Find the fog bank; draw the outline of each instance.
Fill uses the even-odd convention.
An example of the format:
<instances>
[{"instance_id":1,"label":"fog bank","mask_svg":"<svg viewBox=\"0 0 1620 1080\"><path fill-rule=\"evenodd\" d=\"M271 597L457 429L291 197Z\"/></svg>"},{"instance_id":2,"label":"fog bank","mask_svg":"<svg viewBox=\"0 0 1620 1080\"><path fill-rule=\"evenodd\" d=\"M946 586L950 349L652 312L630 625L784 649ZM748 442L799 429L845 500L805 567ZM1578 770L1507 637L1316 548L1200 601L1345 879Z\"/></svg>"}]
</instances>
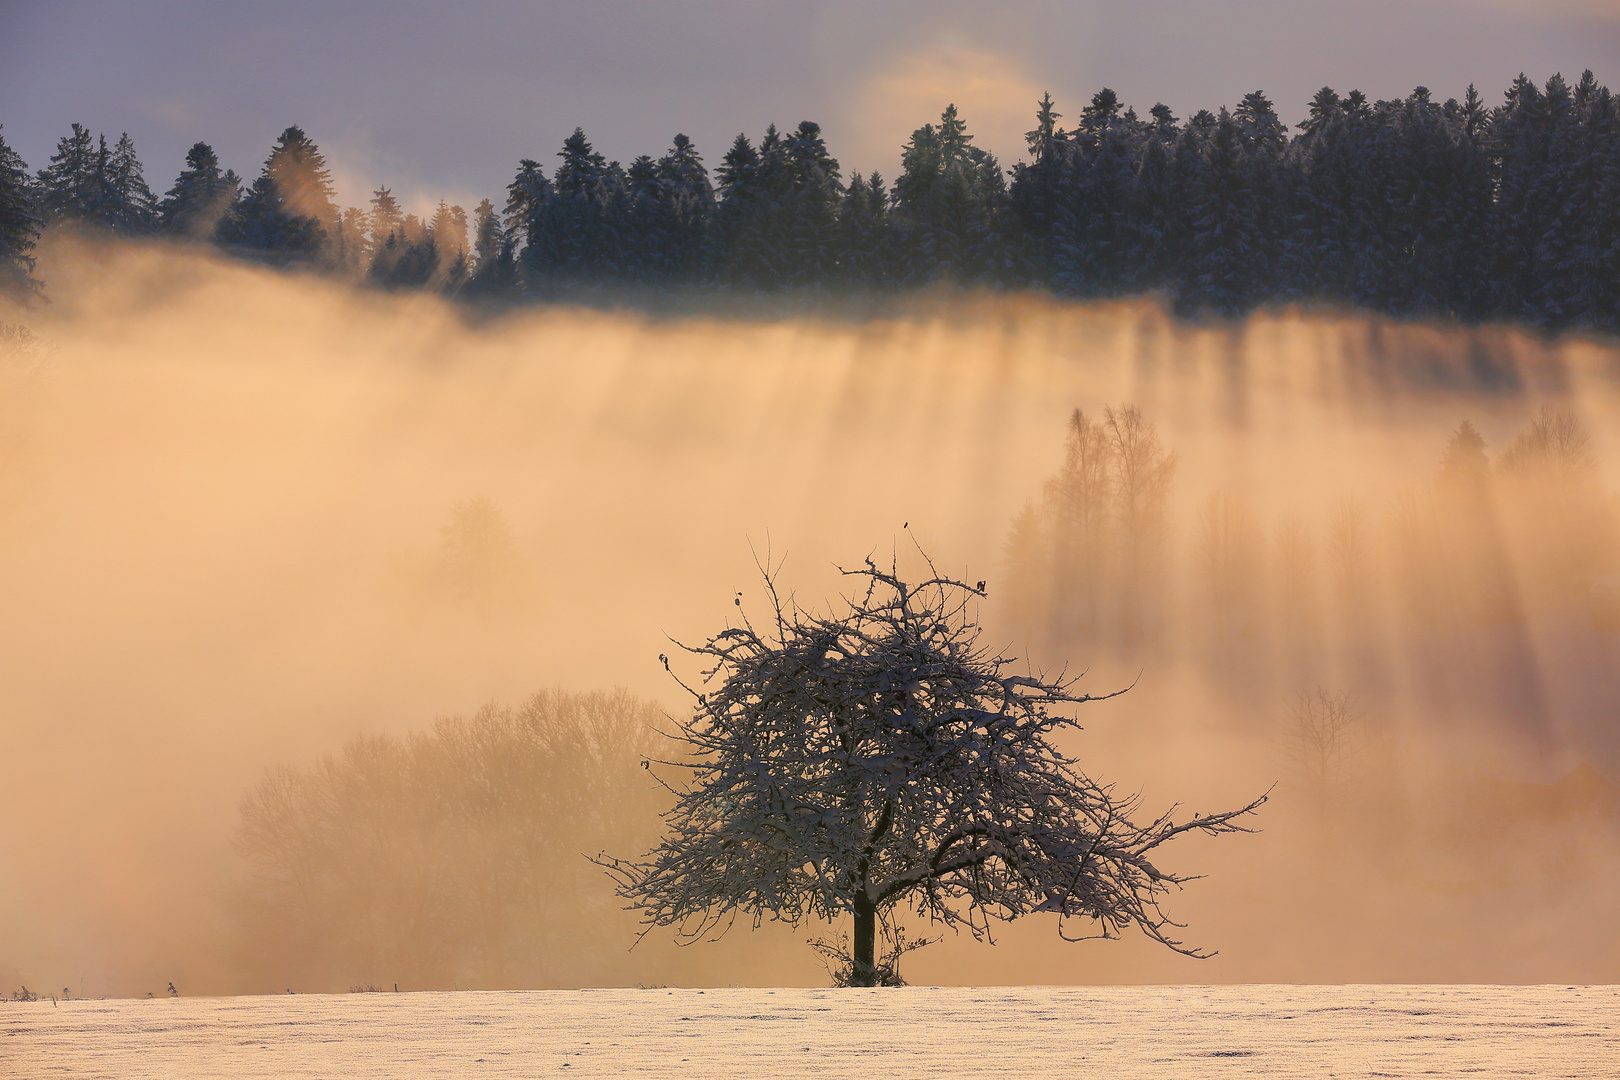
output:
<instances>
[{"instance_id":1,"label":"fog bank","mask_svg":"<svg viewBox=\"0 0 1620 1080\"><path fill-rule=\"evenodd\" d=\"M282 990L275 969L243 960L231 900L244 870L229 841L242 795L274 764L309 765L359 733L404 733L543 689L612 690L680 708L658 653L721 628L734 593L758 597L753 550L787 556L784 579L809 604L839 589L835 565L919 543L944 567L990 582L983 616L990 639L1048 669L1067 664L1099 692L1141 679L1122 699L1083 707L1073 744L1096 776L1142 790L1148 808L1233 806L1278 783L1257 835L1171 849L1166 863L1210 876L1171 901L1194 942L1222 952L1203 964L1127 941L1060 946L1046 922L1014 926L995 950L953 939L909 959L913 982L1477 980L1610 981L1620 977L1616 812L1605 788L1567 798L1549 786L1581 766L1620 781L1620 636L1593 618L1592 587L1620 568L1599 524L1581 578L1551 591L1527 577L1522 505L1502 502L1502 617L1411 617L1397 557L1401 501L1430 491L1458 423L1475 425L1493 464L1546 405L1576 416L1589 439L1599 518L1620 482L1620 350L1611 341L1541 339L1509 329L1407 325L1331 313L1265 313L1239 325L1181 326L1148 301L1077 305L1021 296L930 295L860 319L821 314L668 317L549 307L476 323L436 298L369 293L160 246L89 250L59 244L41 253L54 302L25 315L37 343L0 357L0 792L0 982L119 994ZM1013 523L1063 465L1070 413L1136 405L1177 463L1165 507L1160 634L1135 644L1079 635L1009 584ZM825 976L802 937L770 930L676 952L661 941L570 960L553 982L821 983ZM1253 556L1234 590L1273 597L1287 523L1317 538L1309 635L1266 600L1234 623L1211 607L1211 530L1224 521L1218 496L1240 505ZM1299 700L1318 690L1354 701L1354 721L1325 764L1301 765ZM1365 519L1367 579L1354 609L1333 600L1329 523L1348 505Z\"/></svg>"}]
</instances>

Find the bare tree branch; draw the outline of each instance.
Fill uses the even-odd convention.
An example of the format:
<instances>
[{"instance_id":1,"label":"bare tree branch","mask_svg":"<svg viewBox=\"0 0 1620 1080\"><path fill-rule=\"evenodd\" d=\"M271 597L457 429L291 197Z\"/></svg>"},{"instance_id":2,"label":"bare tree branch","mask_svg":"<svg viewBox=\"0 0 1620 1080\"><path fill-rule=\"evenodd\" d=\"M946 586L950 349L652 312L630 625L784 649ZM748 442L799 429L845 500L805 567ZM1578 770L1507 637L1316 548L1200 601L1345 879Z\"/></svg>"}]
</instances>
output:
<instances>
[{"instance_id":1,"label":"bare tree branch","mask_svg":"<svg viewBox=\"0 0 1620 1080\"><path fill-rule=\"evenodd\" d=\"M841 571L857 585L840 609L812 615L781 595L769 564L759 564L775 630L767 639L745 617L698 646L676 645L704 663L701 690L677 679L694 700L691 717L677 726L688 752L663 841L641 861L598 857L648 927L669 926L685 941L697 938L737 914L788 921L856 917L855 957L871 967L871 944L859 938L900 908L987 939L991 921L1054 912L1064 938L1074 919L1092 923L1105 938L1133 926L1176 951L1203 956L1170 936L1174 924L1159 906L1168 891L1191 879L1157 869L1148 854L1180 834L1249 831L1238 822L1265 802L1264 795L1240 809L1175 821L1170 812L1140 826L1132 821L1139 804L1090 779L1050 741L1054 731L1077 727L1071 708L1106 697L1079 693L1074 679L1012 674L1013 659L982 648L972 605L984 591L928 567L928 577L914 584L868 558L862 567ZM876 980L876 968L852 976Z\"/></svg>"}]
</instances>

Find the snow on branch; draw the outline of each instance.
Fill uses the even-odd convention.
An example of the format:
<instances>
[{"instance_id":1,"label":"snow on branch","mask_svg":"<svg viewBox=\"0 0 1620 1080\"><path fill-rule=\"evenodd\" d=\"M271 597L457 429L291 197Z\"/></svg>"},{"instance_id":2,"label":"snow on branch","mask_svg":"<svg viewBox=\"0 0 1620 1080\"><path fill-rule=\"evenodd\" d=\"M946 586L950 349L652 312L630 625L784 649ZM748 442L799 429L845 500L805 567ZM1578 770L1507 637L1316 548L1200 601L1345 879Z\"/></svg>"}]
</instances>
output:
<instances>
[{"instance_id":1,"label":"snow on branch","mask_svg":"<svg viewBox=\"0 0 1620 1080\"><path fill-rule=\"evenodd\" d=\"M670 764L685 770L662 842L640 861L598 856L647 928L672 927L683 942L711 938L739 917L790 922L855 915L857 929L908 908L929 921L988 938L991 921L1053 912L1064 938L1113 937L1133 926L1179 953L1210 956L1170 936L1176 925L1160 907L1167 892L1188 879L1158 868L1148 856L1176 835L1250 831L1239 822L1265 802L1265 795L1233 811L1135 823L1139 802L1091 779L1051 741L1057 729L1077 727L1073 707L1111 696L1080 694L1073 678L1015 674L1014 659L983 647L972 607L984 589L936 572L914 584L868 560L842 572L857 585L839 608L817 616L783 598L769 569L761 568L772 617L765 633L746 618L685 651L704 663L700 685L681 684L693 698L693 714L677 726L687 756ZM1094 932L1070 934L1076 919Z\"/></svg>"}]
</instances>

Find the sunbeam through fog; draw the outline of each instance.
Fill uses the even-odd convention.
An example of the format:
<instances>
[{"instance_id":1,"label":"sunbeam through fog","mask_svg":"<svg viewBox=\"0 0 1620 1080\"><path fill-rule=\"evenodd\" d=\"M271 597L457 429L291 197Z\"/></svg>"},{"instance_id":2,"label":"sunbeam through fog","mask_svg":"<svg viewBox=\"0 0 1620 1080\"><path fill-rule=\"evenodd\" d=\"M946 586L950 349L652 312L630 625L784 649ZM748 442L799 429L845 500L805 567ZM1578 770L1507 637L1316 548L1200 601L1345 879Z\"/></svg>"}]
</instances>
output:
<instances>
[{"instance_id":1,"label":"sunbeam through fog","mask_svg":"<svg viewBox=\"0 0 1620 1080\"><path fill-rule=\"evenodd\" d=\"M1061 945L1041 919L1011 926L995 949L952 938L914 955L906 974L916 982L1299 981L1611 981L1620 976L1620 852L1611 782L1620 778L1620 501L1620 350L1610 341L1288 311L1189 327L1148 302L1077 304L1010 295L930 294L857 319L822 312L671 317L555 306L477 325L434 297L382 295L158 245L84 249L60 238L40 262L53 294L0 359L0 782L12 827L0 835L0 979L138 995L173 981L194 992L338 990L354 985L558 985L825 981L798 935L775 926L678 951L655 935L631 952L635 924L580 855L583 845L646 845L658 806L631 749L614 751L624 820L547 849L575 898L521 907L532 919L566 919L528 965L497 971L392 945L347 953L348 971L297 952L319 937L320 911L270 929L244 854L243 799L276 766L303 777L364 734L428 761L435 719L619 689L636 717L683 706L657 656L721 628L736 593L758 598L756 557L786 558L783 581L811 606L841 589L836 566L923 548L942 565L988 581L985 633L1040 669L1080 671L1092 692L1136 684L1123 698L1084 706L1070 747L1094 776L1142 791L1146 808L1223 806L1277 784L1254 835L1177 851L1178 870L1210 875L1172 898L1170 912L1219 957L1200 963L1131 941ZM377 906L334 893L329 919L359 926ZM559 757L535 759L537 783L570 783ZM373 885L405 904L410 884L379 876ZM428 915L389 934L427 933Z\"/></svg>"}]
</instances>

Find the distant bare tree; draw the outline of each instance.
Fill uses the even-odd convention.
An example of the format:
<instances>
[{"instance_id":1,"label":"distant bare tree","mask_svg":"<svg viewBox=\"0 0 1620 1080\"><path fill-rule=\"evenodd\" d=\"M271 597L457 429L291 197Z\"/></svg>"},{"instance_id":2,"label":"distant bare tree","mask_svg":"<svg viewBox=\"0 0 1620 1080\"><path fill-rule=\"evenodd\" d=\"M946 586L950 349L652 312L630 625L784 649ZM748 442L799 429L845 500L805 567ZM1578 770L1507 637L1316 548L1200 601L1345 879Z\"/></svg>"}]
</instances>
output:
<instances>
[{"instance_id":1,"label":"distant bare tree","mask_svg":"<svg viewBox=\"0 0 1620 1080\"><path fill-rule=\"evenodd\" d=\"M1207 583L1217 636L1222 639L1246 625L1258 584L1260 565L1258 534L1245 503L1226 492L1217 492L1208 499L1199 514L1198 527L1199 560Z\"/></svg>"},{"instance_id":2,"label":"distant bare tree","mask_svg":"<svg viewBox=\"0 0 1620 1080\"><path fill-rule=\"evenodd\" d=\"M1346 690L1330 691L1320 686L1311 692L1301 692L1290 703L1287 710L1286 749L1295 771L1306 791L1316 798L1323 799L1342 781L1342 774L1353 752L1353 740L1360 713L1350 692Z\"/></svg>"},{"instance_id":3,"label":"distant bare tree","mask_svg":"<svg viewBox=\"0 0 1620 1080\"><path fill-rule=\"evenodd\" d=\"M611 935L622 932L611 891L580 853L616 843L650 843L648 822L665 803L640 766L659 710L624 693L571 694L550 690L514 708L488 707L469 717L452 717L404 738L363 735L311 766L274 768L243 798L234 841L250 873L236 907L246 969L265 985L299 984L332 990L359 984L403 982L416 987L545 985L584 949L603 949Z\"/></svg>"},{"instance_id":4,"label":"distant bare tree","mask_svg":"<svg viewBox=\"0 0 1620 1080\"><path fill-rule=\"evenodd\" d=\"M1116 647L1137 645L1155 635L1167 529L1166 503L1177 460L1163 449L1154 426L1136 407L1106 408L1100 421L1075 409L1069 420L1062 466L1045 482L1041 500L1021 512L1008 539L1006 557L1012 602L1026 624L1067 644Z\"/></svg>"},{"instance_id":5,"label":"distant bare tree","mask_svg":"<svg viewBox=\"0 0 1620 1080\"><path fill-rule=\"evenodd\" d=\"M1464 420L1454 431L1443 454L1440 473L1442 484L1459 491L1476 492L1488 482L1490 465L1484 439L1470 421Z\"/></svg>"},{"instance_id":6,"label":"distant bare tree","mask_svg":"<svg viewBox=\"0 0 1620 1080\"><path fill-rule=\"evenodd\" d=\"M1348 498L1340 501L1329 514L1327 533L1327 547L1331 570L1342 592L1351 597L1361 585L1369 552L1369 536L1364 513L1358 503Z\"/></svg>"},{"instance_id":7,"label":"distant bare tree","mask_svg":"<svg viewBox=\"0 0 1620 1080\"><path fill-rule=\"evenodd\" d=\"M1297 516L1289 516L1275 529L1274 542L1276 572L1273 581L1273 591L1281 609L1283 631L1297 641L1298 635L1311 626L1311 617L1314 613L1314 585L1317 570L1314 537L1308 525Z\"/></svg>"},{"instance_id":8,"label":"distant bare tree","mask_svg":"<svg viewBox=\"0 0 1620 1080\"><path fill-rule=\"evenodd\" d=\"M1158 576L1168 532L1167 500L1177 465L1177 455L1164 449L1154 424L1133 404L1105 410L1105 436L1114 453L1116 474L1115 494L1126 583L1127 606L1125 631L1128 639L1138 641L1153 637L1157 628L1150 610L1149 593L1158 593Z\"/></svg>"},{"instance_id":9,"label":"distant bare tree","mask_svg":"<svg viewBox=\"0 0 1620 1080\"><path fill-rule=\"evenodd\" d=\"M1053 615L1052 583L1054 567L1051 538L1043 508L1032 502L1025 504L1013 521L1003 545L1001 564L1003 587L1000 593L1018 618L1028 626L1044 628Z\"/></svg>"},{"instance_id":10,"label":"distant bare tree","mask_svg":"<svg viewBox=\"0 0 1620 1080\"><path fill-rule=\"evenodd\" d=\"M450 522L441 529L441 540L435 567L437 585L453 599L482 607L499 604L516 584L520 563L511 526L497 505L487 496L480 495L458 502L453 508Z\"/></svg>"},{"instance_id":11,"label":"distant bare tree","mask_svg":"<svg viewBox=\"0 0 1620 1080\"><path fill-rule=\"evenodd\" d=\"M1179 953L1204 955L1169 936L1174 924L1159 906L1167 891L1187 879L1157 868L1149 854L1179 834L1244 832L1237 819L1256 811L1264 796L1237 810L1174 821L1169 812L1142 825L1131 820L1139 804L1090 779L1051 740L1055 733L1078 725L1061 711L1096 698L1074 692L1074 681L1012 674L1013 659L984 650L969 607L984 590L937 573L913 583L867 559L864 568L845 571L857 587L838 610L814 616L780 595L770 573L762 569L770 607L765 628L746 618L687 651L708 664L696 686L681 682L694 701L693 716L678 727L689 756L663 765L684 770L662 842L640 861L600 856L647 927L672 927L685 942L724 932L739 915L753 921L853 918L850 968L839 981L868 986L894 980L875 958L876 929L899 909L987 938L991 920L1049 911L1064 938L1113 937L1131 925ZM1097 932L1070 937L1068 922L1094 921Z\"/></svg>"},{"instance_id":12,"label":"distant bare tree","mask_svg":"<svg viewBox=\"0 0 1620 1080\"><path fill-rule=\"evenodd\" d=\"M1512 555L1522 573L1523 584L1543 596L1568 599L1588 593L1596 579L1620 569L1620 515L1616 515L1616 504L1602 489L1589 433L1574 413L1546 405L1512 441L1498 459L1503 482L1498 486L1505 505L1503 517Z\"/></svg>"},{"instance_id":13,"label":"distant bare tree","mask_svg":"<svg viewBox=\"0 0 1620 1080\"><path fill-rule=\"evenodd\" d=\"M1578 418L1573 413L1545 404L1525 430L1521 431L1502 454L1500 464L1507 473L1540 469L1580 475L1591 469L1594 462L1590 437Z\"/></svg>"},{"instance_id":14,"label":"distant bare tree","mask_svg":"<svg viewBox=\"0 0 1620 1080\"><path fill-rule=\"evenodd\" d=\"M1105 427L1076 409L1071 416L1063 466L1044 486L1045 505L1051 526L1054 568L1053 586L1060 610L1069 611L1078 608L1079 621L1089 639L1102 627L1104 591L1112 575L1114 556L1111 539L1115 534L1114 508L1117 456Z\"/></svg>"}]
</instances>

